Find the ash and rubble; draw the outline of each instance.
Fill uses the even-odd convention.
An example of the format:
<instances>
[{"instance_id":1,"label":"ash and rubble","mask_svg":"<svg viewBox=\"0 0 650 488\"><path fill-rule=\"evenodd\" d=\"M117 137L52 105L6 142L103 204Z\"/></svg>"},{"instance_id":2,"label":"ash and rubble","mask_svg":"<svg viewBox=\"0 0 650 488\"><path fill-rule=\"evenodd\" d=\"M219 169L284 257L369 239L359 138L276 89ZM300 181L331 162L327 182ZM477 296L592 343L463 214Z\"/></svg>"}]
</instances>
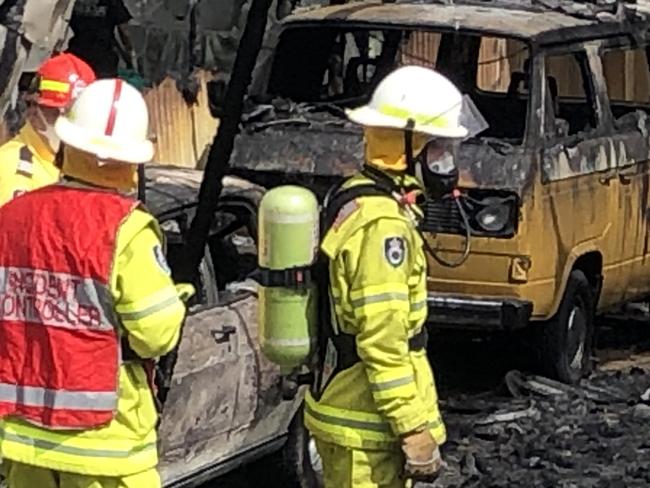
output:
<instances>
[{"instance_id":1,"label":"ash and rubble","mask_svg":"<svg viewBox=\"0 0 650 488\"><path fill-rule=\"evenodd\" d=\"M448 398L442 403L449 439L443 450L448 467L435 486L466 488L471 487L640 487L650 485L650 372L637 368L624 371L598 372L574 388L542 378L524 375L516 371L507 373L501 392L475 396L460 395Z\"/></svg>"}]
</instances>

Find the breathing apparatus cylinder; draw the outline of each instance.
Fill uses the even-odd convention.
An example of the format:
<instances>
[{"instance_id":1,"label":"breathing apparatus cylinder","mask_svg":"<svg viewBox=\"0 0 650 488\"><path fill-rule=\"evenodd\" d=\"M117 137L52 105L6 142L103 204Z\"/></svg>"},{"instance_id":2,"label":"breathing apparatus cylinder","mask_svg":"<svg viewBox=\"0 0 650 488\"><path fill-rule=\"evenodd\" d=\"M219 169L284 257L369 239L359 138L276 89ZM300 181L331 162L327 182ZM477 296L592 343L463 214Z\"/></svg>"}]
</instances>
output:
<instances>
[{"instance_id":1,"label":"breathing apparatus cylinder","mask_svg":"<svg viewBox=\"0 0 650 488\"><path fill-rule=\"evenodd\" d=\"M319 245L319 210L317 198L310 190L299 186L287 185L274 188L267 192L260 203L258 222L258 263L262 277L259 289L259 305L260 343L264 355L272 362L280 366L282 375L286 375L307 361L316 344L317 304L317 284L307 278L310 274L307 268L315 262Z\"/></svg>"}]
</instances>

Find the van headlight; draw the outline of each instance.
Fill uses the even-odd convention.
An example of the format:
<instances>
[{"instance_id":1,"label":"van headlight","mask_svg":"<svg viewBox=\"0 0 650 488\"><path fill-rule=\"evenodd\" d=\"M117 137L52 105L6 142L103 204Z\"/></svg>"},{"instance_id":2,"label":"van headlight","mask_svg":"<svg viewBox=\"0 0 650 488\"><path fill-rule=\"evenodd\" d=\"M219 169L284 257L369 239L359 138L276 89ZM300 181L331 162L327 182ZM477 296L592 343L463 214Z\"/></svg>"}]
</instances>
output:
<instances>
[{"instance_id":1,"label":"van headlight","mask_svg":"<svg viewBox=\"0 0 650 488\"><path fill-rule=\"evenodd\" d=\"M482 209L475 215L475 219L482 229L489 232L498 232L504 229L509 222L510 214L510 210L509 206L501 203L494 204L489 204Z\"/></svg>"}]
</instances>

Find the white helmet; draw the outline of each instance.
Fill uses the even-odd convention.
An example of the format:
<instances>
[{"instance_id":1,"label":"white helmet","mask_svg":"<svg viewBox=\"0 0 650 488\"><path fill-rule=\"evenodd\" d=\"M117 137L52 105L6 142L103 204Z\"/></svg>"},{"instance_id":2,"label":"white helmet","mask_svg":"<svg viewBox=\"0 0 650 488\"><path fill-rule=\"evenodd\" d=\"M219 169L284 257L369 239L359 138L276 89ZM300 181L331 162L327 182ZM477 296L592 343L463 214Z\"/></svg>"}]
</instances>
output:
<instances>
[{"instance_id":1,"label":"white helmet","mask_svg":"<svg viewBox=\"0 0 650 488\"><path fill-rule=\"evenodd\" d=\"M154 149L152 142L148 140L148 111L144 99L137 89L121 79L102 79L91 83L74 102L68 112L57 119L55 126L56 133L66 144L95 155L100 159L108 159L135 164L145 163L153 159Z\"/></svg>"},{"instance_id":2,"label":"white helmet","mask_svg":"<svg viewBox=\"0 0 650 488\"><path fill-rule=\"evenodd\" d=\"M463 94L445 77L431 69L418 66L406 66L397 69L385 77L379 84L373 94L369 104L346 112L348 117L353 121L364 126L405 129L410 118L415 123L412 131L440 137L453 138L465 138L469 130L460 123L463 106Z\"/></svg>"}]
</instances>

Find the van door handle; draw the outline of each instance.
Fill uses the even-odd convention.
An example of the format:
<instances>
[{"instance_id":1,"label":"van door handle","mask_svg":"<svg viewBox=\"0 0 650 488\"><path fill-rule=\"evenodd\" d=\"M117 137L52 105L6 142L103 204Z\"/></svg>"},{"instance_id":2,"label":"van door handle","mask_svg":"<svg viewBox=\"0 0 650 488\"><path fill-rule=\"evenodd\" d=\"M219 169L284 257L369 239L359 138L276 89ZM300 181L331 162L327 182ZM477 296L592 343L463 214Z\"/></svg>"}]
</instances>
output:
<instances>
[{"instance_id":1,"label":"van door handle","mask_svg":"<svg viewBox=\"0 0 650 488\"><path fill-rule=\"evenodd\" d=\"M628 175L620 173L619 174L619 179L621 184L624 185L628 185L630 184L632 180L631 179Z\"/></svg>"},{"instance_id":2,"label":"van door handle","mask_svg":"<svg viewBox=\"0 0 650 488\"><path fill-rule=\"evenodd\" d=\"M217 344L227 343L230 339L230 336L236 333L236 327L231 325L226 325L219 329L215 329L211 331L211 335Z\"/></svg>"},{"instance_id":3,"label":"van door handle","mask_svg":"<svg viewBox=\"0 0 650 488\"><path fill-rule=\"evenodd\" d=\"M603 174L597 178L600 184L608 186L611 180L612 180L618 177L621 178L619 177L621 176L614 172Z\"/></svg>"}]
</instances>

